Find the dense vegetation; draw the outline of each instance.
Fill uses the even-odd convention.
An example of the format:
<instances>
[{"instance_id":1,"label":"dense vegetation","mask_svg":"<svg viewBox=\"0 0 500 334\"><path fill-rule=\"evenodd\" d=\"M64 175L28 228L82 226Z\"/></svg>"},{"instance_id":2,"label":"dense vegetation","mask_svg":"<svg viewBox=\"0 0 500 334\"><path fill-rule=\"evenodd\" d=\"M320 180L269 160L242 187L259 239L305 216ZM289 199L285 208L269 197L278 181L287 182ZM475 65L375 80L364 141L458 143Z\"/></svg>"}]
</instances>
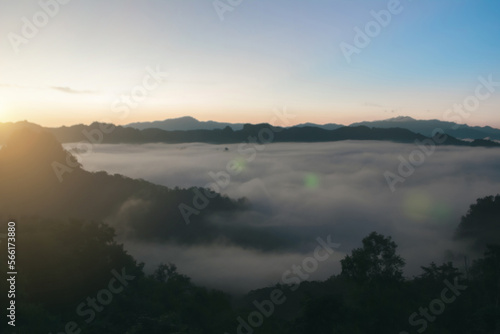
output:
<instances>
[{"instance_id":1,"label":"dense vegetation","mask_svg":"<svg viewBox=\"0 0 500 334\"><path fill-rule=\"evenodd\" d=\"M471 239L473 247L480 250L484 249L484 245L491 244L500 244L500 195L495 196L488 196L484 198L478 199L476 203L472 205L466 215L462 217L461 221L456 233L456 239Z\"/></svg>"},{"instance_id":2,"label":"dense vegetation","mask_svg":"<svg viewBox=\"0 0 500 334\"><path fill-rule=\"evenodd\" d=\"M450 263L438 265L434 263L422 268L422 274L407 280L402 275L404 261L397 253L397 245L389 238L374 232L364 239L362 247L354 250L342 262L342 273L323 282L303 282L299 285L276 285L251 292L241 299L235 299L225 293L196 286L185 276L177 272L175 265L160 265L152 275L145 275L142 267L114 241L114 230L98 222L60 221L32 218L18 223L17 256L18 277L16 297L17 312L16 333L81 333L133 333L286 333L423 333L500 333L500 245L490 246L481 259L475 261L468 272L461 272ZM270 297L276 288L284 293L280 303L269 306ZM7 280L2 276L0 289L7 292ZM0 272L6 273L6 260L2 258ZM2 332L7 332L7 323L2 321ZM6 305L6 295L2 293L2 305Z\"/></svg>"}]
</instances>

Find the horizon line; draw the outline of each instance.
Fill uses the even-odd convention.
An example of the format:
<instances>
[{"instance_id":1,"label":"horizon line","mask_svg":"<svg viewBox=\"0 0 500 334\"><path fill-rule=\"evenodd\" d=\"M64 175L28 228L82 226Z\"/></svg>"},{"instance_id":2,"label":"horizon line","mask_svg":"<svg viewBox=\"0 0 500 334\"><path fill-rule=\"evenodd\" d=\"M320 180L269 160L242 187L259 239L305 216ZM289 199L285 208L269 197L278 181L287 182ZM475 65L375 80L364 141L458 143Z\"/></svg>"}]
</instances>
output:
<instances>
[{"instance_id":1,"label":"horizon line","mask_svg":"<svg viewBox=\"0 0 500 334\"><path fill-rule=\"evenodd\" d=\"M120 126L125 127L131 124L144 123L165 122L163 121L176 120L186 118L191 118L199 122L207 123L205 122L225 123L233 125L244 125L248 124L252 125L265 124L273 125L268 122L241 122L219 121L211 119L204 120L188 115L184 116L162 119L139 121L121 124L111 122L107 122L104 120L98 121L96 120L89 123L85 122L69 124L51 125L45 125L41 123L33 122L25 119L21 120L2 122L0 124L31 123L43 127L48 128L69 127L81 125L88 126L94 123L112 124L116 126ZM466 123L458 123L451 121L436 118L426 119L419 119L409 116L398 116L390 118L366 121L359 121L348 124L336 123L337 122L317 123L309 121L303 122L299 122L286 126L272 125L278 127L288 128L306 124L310 124L318 126L332 125L338 125L344 127L346 127L361 123L368 123L388 121L407 118L410 121L434 121L458 124L458 125L472 127L481 127L479 128L488 127L494 128L500 130L500 126L488 125L470 125Z\"/></svg>"}]
</instances>

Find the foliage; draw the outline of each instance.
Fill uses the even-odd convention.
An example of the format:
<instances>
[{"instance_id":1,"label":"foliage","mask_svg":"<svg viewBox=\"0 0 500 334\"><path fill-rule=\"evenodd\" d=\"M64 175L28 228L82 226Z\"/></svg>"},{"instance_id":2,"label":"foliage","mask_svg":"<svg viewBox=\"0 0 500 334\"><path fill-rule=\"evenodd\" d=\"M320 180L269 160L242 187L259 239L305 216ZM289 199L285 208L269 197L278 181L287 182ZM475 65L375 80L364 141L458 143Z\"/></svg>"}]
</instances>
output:
<instances>
[{"instance_id":1,"label":"foliage","mask_svg":"<svg viewBox=\"0 0 500 334\"><path fill-rule=\"evenodd\" d=\"M471 205L469 210L465 216L463 216L456 232L456 239L467 239L472 241L475 248L484 252L488 244L500 243L500 195L495 196L489 196L478 199L476 203Z\"/></svg>"},{"instance_id":2,"label":"foliage","mask_svg":"<svg viewBox=\"0 0 500 334\"><path fill-rule=\"evenodd\" d=\"M403 274L402 269L405 263L403 259L396 254L397 244L389 237L385 237L373 231L369 236L363 239L363 248L354 249L351 256L347 256L341 261L342 267L342 275L346 276L354 280L361 282L380 280L402 280Z\"/></svg>"}]
</instances>

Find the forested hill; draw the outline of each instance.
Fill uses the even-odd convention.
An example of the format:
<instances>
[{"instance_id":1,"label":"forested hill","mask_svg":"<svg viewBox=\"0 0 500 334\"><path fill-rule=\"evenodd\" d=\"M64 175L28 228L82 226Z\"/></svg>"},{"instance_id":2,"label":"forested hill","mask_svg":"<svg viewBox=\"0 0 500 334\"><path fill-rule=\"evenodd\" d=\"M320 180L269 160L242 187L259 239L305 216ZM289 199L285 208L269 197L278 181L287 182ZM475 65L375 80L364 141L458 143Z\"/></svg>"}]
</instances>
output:
<instances>
[{"instance_id":1,"label":"forested hill","mask_svg":"<svg viewBox=\"0 0 500 334\"><path fill-rule=\"evenodd\" d=\"M119 175L110 175L104 171L92 173L84 170L71 154L64 150L51 133L29 129L16 131L0 150L0 212L6 219L15 219L19 217L34 216L55 219L75 218L85 220L107 221L128 237L151 240L172 240L185 243L207 242L222 236L232 241L236 236L209 223L208 217L216 213L223 214L235 213L245 209L248 205L244 199L234 200L203 188L173 189L157 185L141 180L135 180ZM179 207L184 204L186 214L189 218L189 225ZM203 201L206 196L210 196L209 200Z\"/></svg>"}]
</instances>

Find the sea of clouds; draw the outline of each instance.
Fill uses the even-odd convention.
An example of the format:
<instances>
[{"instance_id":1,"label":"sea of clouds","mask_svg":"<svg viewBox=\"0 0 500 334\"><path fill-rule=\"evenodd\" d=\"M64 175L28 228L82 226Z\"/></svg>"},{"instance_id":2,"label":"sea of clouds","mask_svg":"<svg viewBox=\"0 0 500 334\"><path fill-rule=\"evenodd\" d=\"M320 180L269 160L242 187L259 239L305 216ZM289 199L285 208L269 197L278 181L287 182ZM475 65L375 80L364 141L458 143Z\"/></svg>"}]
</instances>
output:
<instances>
[{"instance_id":1,"label":"sea of clouds","mask_svg":"<svg viewBox=\"0 0 500 334\"><path fill-rule=\"evenodd\" d=\"M328 237L341 245L333 255L312 273L310 279L322 280L340 272L340 260L354 248L360 247L362 239L373 231L392 237L399 247L399 252L407 262L405 274L410 277L420 273L420 266L452 260L460 267L465 253L470 257L465 244L454 241L453 234L460 220L477 198L500 193L500 149L441 146L402 183L397 184L394 193L388 185L383 173L390 171L397 174L401 156L408 158L417 145L386 142L345 141L324 143L276 143L258 147L252 160L239 148L240 144L222 145L198 144L95 145L91 153L81 157L84 168L91 171L103 170L112 174L117 173L171 187L203 186L214 181L208 174L226 171L228 161L237 161L242 168L241 174L231 176L230 183L220 191L234 198L247 197L253 208L246 213L229 217L211 216L212 223L234 229L251 226L267 232L272 231L294 247L259 250L223 242L209 245L182 246L175 244L160 244L123 240L127 250L138 259L145 262L148 271L160 263L172 262L195 282L232 292L241 292L279 282L283 273L294 264L298 264L313 253L317 237ZM258 233L248 238L259 238ZM190 226L196 234L196 225ZM67 143L66 148L75 146Z\"/></svg>"}]
</instances>

